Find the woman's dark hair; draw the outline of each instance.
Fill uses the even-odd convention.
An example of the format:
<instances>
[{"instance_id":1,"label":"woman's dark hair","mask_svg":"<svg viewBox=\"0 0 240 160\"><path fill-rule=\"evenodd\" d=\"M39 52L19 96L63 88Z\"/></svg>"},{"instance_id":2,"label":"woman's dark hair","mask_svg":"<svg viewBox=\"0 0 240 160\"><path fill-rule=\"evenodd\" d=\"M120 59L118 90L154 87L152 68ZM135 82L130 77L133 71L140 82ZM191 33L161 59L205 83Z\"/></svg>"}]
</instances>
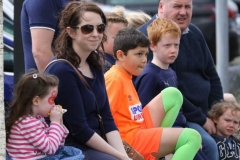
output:
<instances>
[{"instance_id":1,"label":"woman's dark hair","mask_svg":"<svg viewBox=\"0 0 240 160\"><path fill-rule=\"evenodd\" d=\"M14 90L13 96L13 100L9 107L9 109L6 115L6 128L7 140L9 136L9 134L13 124L21 117L22 117L33 114L32 105L33 107L32 101L34 97L39 96L40 98L44 98L49 92L49 88L58 86L59 81L57 77L53 75L41 73L35 70L30 70L29 73L22 75L17 84Z\"/></svg>"},{"instance_id":2,"label":"woman's dark hair","mask_svg":"<svg viewBox=\"0 0 240 160\"><path fill-rule=\"evenodd\" d=\"M81 59L77 53L73 50L72 45L72 39L68 34L66 30L67 27L76 26L77 26L81 23L80 21L80 17L82 18L84 12L93 12L99 14L104 24L106 25L106 18L103 12L95 3L83 0L81 1L75 1L69 2L63 11L61 12L59 25L60 31L60 33L56 40L55 39L53 51L55 55L57 55L58 60L60 58L66 59L72 63L75 67L79 66L81 62ZM88 57L86 61L90 64L89 65L94 67L95 68L101 68L103 63L102 59L104 56L102 52L98 48L96 51L92 51ZM103 38L101 43L99 47L102 47L102 51L103 49L103 43L106 39L106 36L103 32Z\"/></svg>"}]
</instances>

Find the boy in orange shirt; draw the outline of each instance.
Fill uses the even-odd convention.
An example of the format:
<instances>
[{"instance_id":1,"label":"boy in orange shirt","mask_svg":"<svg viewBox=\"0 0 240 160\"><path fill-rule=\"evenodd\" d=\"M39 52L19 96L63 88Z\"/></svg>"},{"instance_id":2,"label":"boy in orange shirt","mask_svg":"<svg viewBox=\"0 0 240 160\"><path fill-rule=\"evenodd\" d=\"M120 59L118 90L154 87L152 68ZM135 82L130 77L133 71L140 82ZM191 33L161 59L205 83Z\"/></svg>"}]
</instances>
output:
<instances>
[{"instance_id":1,"label":"boy in orange shirt","mask_svg":"<svg viewBox=\"0 0 240 160\"><path fill-rule=\"evenodd\" d=\"M145 160L150 160L157 159L171 153L174 153L172 160L178 160L182 159L187 160L192 160L201 145L201 137L197 131L187 128L161 128L164 127L172 127L183 101L182 95L178 89L171 87L166 88L148 103L143 109L137 93L132 82L132 76L139 76L146 64L148 49L150 43L147 37L140 32L132 28L127 28L120 31L116 36L114 40L114 55L116 59L116 64L109 71L105 73L105 80L111 111L117 126L120 132L122 139L127 141L135 149L143 155Z\"/></svg>"}]
</instances>

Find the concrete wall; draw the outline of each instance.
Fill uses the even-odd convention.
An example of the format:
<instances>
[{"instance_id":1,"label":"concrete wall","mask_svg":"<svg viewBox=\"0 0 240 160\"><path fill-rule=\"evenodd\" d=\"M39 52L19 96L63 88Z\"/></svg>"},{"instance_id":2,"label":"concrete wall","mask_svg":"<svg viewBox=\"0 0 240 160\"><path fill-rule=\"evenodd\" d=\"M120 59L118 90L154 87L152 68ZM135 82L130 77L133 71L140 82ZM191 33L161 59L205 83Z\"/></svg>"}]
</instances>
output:
<instances>
[{"instance_id":1,"label":"concrete wall","mask_svg":"<svg viewBox=\"0 0 240 160\"><path fill-rule=\"evenodd\" d=\"M4 113L4 92L3 75L3 13L2 4L2 0L0 0L0 158L1 160L5 159L6 149L6 138L5 129L5 125L4 118L5 120Z\"/></svg>"}]
</instances>

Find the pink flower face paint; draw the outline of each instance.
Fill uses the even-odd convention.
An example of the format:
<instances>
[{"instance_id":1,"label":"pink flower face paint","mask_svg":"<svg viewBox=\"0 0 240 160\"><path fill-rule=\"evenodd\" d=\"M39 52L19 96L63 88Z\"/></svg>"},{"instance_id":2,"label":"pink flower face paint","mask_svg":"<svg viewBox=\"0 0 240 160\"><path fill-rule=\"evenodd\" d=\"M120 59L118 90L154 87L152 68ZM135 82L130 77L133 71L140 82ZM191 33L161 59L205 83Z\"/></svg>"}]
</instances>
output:
<instances>
[{"instance_id":1,"label":"pink flower face paint","mask_svg":"<svg viewBox=\"0 0 240 160\"><path fill-rule=\"evenodd\" d=\"M51 105L55 105L55 102L54 101L57 95L56 93L56 89L55 91L54 89L51 95L48 99L48 103Z\"/></svg>"}]
</instances>

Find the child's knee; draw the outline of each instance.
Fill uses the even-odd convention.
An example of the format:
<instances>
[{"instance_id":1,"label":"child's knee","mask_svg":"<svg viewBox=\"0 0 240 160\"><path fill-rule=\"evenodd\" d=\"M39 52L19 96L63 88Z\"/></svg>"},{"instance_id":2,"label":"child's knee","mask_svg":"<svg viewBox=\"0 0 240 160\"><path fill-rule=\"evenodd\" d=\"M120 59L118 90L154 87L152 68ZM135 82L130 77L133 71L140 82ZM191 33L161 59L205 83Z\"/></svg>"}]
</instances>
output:
<instances>
[{"instance_id":1,"label":"child's knee","mask_svg":"<svg viewBox=\"0 0 240 160\"><path fill-rule=\"evenodd\" d=\"M187 134L189 134L191 143L196 143L196 145L200 147L202 142L202 140L201 136L199 132L193 129L188 128L184 128L188 131L186 132L190 132Z\"/></svg>"},{"instance_id":2,"label":"child's knee","mask_svg":"<svg viewBox=\"0 0 240 160\"><path fill-rule=\"evenodd\" d=\"M185 128L180 135L175 149L177 150L180 147L184 145L191 145L191 147L196 149L198 150L200 148L202 141L201 135L196 130L189 128Z\"/></svg>"},{"instance_id":3,"label":"child's knee","mask_svg":"<svg viewBox=\"0 0 240 160\"><path fill-rule=\"evenodd\" d=\"M170 104L170 106L174 105L174 107L178 107L181 108L183 102L183 98L182 94L177 88L173 87L169 87L161 91L164 106L169 106Z\"/></svg>"}]
</instances>

